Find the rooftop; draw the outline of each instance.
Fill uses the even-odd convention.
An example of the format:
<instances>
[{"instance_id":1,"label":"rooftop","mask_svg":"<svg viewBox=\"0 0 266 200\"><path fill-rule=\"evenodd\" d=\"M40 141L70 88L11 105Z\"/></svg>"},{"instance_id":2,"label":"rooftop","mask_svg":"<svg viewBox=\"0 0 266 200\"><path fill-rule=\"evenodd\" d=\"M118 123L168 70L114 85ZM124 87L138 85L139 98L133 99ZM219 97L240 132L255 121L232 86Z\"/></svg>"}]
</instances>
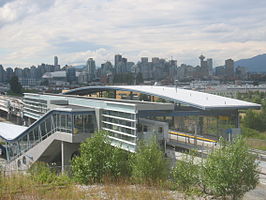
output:
<instances>
[{"instance_id":1,"label":"rooftop","mask_svg":"<svg viewBox=\"0 0 266 200\"><path fill-rule=\"evenodd\" d=\"M12 140L19 136L19 135L25 131L28 127L16 125L8 123L0 122L0 137L1 137L7 140Z\"/></svg>"},{"instance_id":2,"label":"rooftop","mask_svg":"<svg viewBox=\"0 0 266 200\"><path fill-rule=\"evenodd\" d=\"M100 91L113 90L119 90L126 91L139 92L145 94L159 97L168 100L189 105L203 110L227 109L259 109L261 104L257 104L240 100L224 97L207 93L190 90L173 87L159 86L138 86L132 85L134 86L90 86L78 88L68 91L63 94L87 94Z\"/></svg>"}]
</instances>

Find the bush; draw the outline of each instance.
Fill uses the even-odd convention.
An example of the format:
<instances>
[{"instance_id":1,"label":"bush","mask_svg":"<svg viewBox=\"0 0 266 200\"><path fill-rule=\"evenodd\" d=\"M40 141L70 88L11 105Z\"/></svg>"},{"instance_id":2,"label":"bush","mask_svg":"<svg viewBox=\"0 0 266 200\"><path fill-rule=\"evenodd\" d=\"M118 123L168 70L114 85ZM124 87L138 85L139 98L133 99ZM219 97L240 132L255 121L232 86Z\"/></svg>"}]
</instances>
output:
<instances>
[{"instance_id":1,"label":"bush","mask_svg":"<svg viewBox=\"0 0 266 200\"><path fill-rule=\"evenodd\" d=\"M48 164L47 164L43 162L36 162L30 167L28 171L30 174L33 180L37 182L42 184L47 183L51 183L55 181L56 179L56 173L49 168Z\"/></svg>"},{"instance_id":2,"label":"bush","mask_svg":"<svg viewBox=\"0 0 266 200\"><path fill-rule=\"evenodd\" d=\"M138 182L151 183L155 183L168 178L169 170L169 163L164 156L164 154L160 149L159 145L155 139L154 139L149 143L145 143L143 142L139 144L139 147L135 155L132 156L130 164L131 164L132 170L132 176L134 180Z\"/></svg>"},{"instance_id":3,"label":"bush","mask_svg":"<svg viewBox=\"0 0 266 200\"><path fill-rule=\"evenodd\" d=\"M247 146L242 138L237 138L233 143L229 144L223 142L220 148L215 150L208 156L206 161L203 167L203 184L207 192L217 197L222 197L224 198L229 197L233 199L239 199L248 191L255 188L258 183L258 163L256 163L256 156L249 153Z\"/></svg>"},{"instance_id":4,"label":"bush","mask_svg":"<svg viewBox=\"0 0 266 200\"><path fill-rule=\"evenodd\" d=\"M112 147L112 155L110 159L110 172L111 178L116 180L120 177L130 177L131 175L131 169L129 164L130 154L130 153L124 150L114 147Z\"/></svg>"},{"instance_id":5,"label":"bush","mask_svg":"<svg viewBox=\"0 0 266 200\"><path fill-rule=\"evenodd\" d=\"M176 162L176 165L172 172L174 182L177 186L180 189L186 193L189 193L195 191L195 187L200 183L200 168L201 166L196 164L195 162L195 158L193 154L189 155L187 155L183 157L183 159Z\"/></svg>"},{"instance_id":6,"label":"bush","mask_svg":"<svg viewBox=\"0 0 266 200\"><path fill-rule=\"evenodd\" d=\"M107 133L103 131L96 132L91 138L86 139L86 141L81 144L80 151L80 156L76 157L72 162L72 170L74 179L79 182L85 184L99 182L103 182L103 178L107 176L111 178L116 178L127 175L129 173L129 169L127 161L129 156L129 153L111 146L109 140L108 142Z\"/></svg>"}]
</instances>

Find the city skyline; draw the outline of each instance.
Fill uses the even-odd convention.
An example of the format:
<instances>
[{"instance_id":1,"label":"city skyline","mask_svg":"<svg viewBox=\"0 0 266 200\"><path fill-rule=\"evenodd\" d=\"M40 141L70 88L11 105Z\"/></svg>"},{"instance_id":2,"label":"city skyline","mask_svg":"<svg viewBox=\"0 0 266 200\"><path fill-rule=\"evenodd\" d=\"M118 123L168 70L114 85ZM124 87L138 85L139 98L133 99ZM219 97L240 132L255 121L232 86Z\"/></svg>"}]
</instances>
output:
<instances>
[{"instance_id":1,"label":"city skyline","mask_svg":"<svg viewBox=\"0 0 266 200\"><path fill-rule=\"evenodd\" d=\"M124 0L98 1L48 0L44 1L22 0L5 0L0 2L0 64L7 67L11 65L16 66L29 66L41 63L52 63L52 56L56 55L59 57L61 66L68 64L84 64L89 57L93 57L98 64L109 60L113 61L113 56L119 53L136 63L141 57L158 57L177 60L178 64L185 63L195 66L199 64L198 56L202 54L214 59L214 66L223 65L225 59L231 58L235 60L251 57L266 52L266 15L265 10L266 2L261 0L253 1L231 1L215 2L208 0L178 1L167 0L163 2L155 0L135 1Z\"/></svg>"}]
</instances>

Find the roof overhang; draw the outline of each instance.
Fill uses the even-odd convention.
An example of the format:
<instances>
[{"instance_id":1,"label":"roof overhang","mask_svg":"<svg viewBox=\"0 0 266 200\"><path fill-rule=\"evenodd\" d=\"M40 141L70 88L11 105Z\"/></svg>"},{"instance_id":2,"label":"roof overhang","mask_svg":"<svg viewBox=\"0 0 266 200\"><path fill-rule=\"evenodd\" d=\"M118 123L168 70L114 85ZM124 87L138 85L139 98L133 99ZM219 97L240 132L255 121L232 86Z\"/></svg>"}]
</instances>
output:
<instances>
[{"instance_id":1,"label":"roof overhang","mask_svg":"<svg viewBox=\"0 0 266 200\"><path fill-rule=\"evenodd\" d=\"M95 93L96 92L115 90L119 91L123 91L136 92L148 95L155 96L159 97L163 99L173 101L173 102L185 104L202 110L218 110L231 109L229 110L236 109L260 109L261 105L253 103L221 96L211 94L207 93L190 90L173 87L159 86L133 86L129 85L125 86L124 85L120 86L90 86L77 88L63 93L64 94L82 95Z\"/></svg>"}]
</instances>

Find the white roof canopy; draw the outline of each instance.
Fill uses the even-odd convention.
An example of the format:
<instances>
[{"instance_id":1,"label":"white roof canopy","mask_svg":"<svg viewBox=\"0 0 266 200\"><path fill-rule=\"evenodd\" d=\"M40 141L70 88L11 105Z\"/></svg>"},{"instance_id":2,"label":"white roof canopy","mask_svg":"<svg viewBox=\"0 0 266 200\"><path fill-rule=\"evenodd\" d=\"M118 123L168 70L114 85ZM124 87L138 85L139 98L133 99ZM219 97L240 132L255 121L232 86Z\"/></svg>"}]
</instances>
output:
<instances>
[{"instance_id":1,"label":"white roof canopy","mask_svg":"<svg viewBox=\"0 0 266 200\"><path fill-rule=\"evenodd\" d=\"M220 96L207 93L190 90L172 87L160 86L134 86L128 85L126 86L92 86L77 88L69 91L63 94L78 94L82 93L82 94L100 91L111 90L122 90L127 91L138 92L149 95L156 96L161 98L166 99L180 103L186 104L203 110L228 109L250 109L248 108L259 109L261 104L257 104L239 100Z\"/></svg>"},{"instance_id":2,"label":"white roof canopy","mask_svg":"<svg viewBox=\"0 0 266 200\"><path fill-rule=\"evenodd\" d=\"M8 123L0 122L0 136L5 139L8 140L12 140L14 139L26 130L28 127L16 125Z\"/></svg>"}]
</instances>

